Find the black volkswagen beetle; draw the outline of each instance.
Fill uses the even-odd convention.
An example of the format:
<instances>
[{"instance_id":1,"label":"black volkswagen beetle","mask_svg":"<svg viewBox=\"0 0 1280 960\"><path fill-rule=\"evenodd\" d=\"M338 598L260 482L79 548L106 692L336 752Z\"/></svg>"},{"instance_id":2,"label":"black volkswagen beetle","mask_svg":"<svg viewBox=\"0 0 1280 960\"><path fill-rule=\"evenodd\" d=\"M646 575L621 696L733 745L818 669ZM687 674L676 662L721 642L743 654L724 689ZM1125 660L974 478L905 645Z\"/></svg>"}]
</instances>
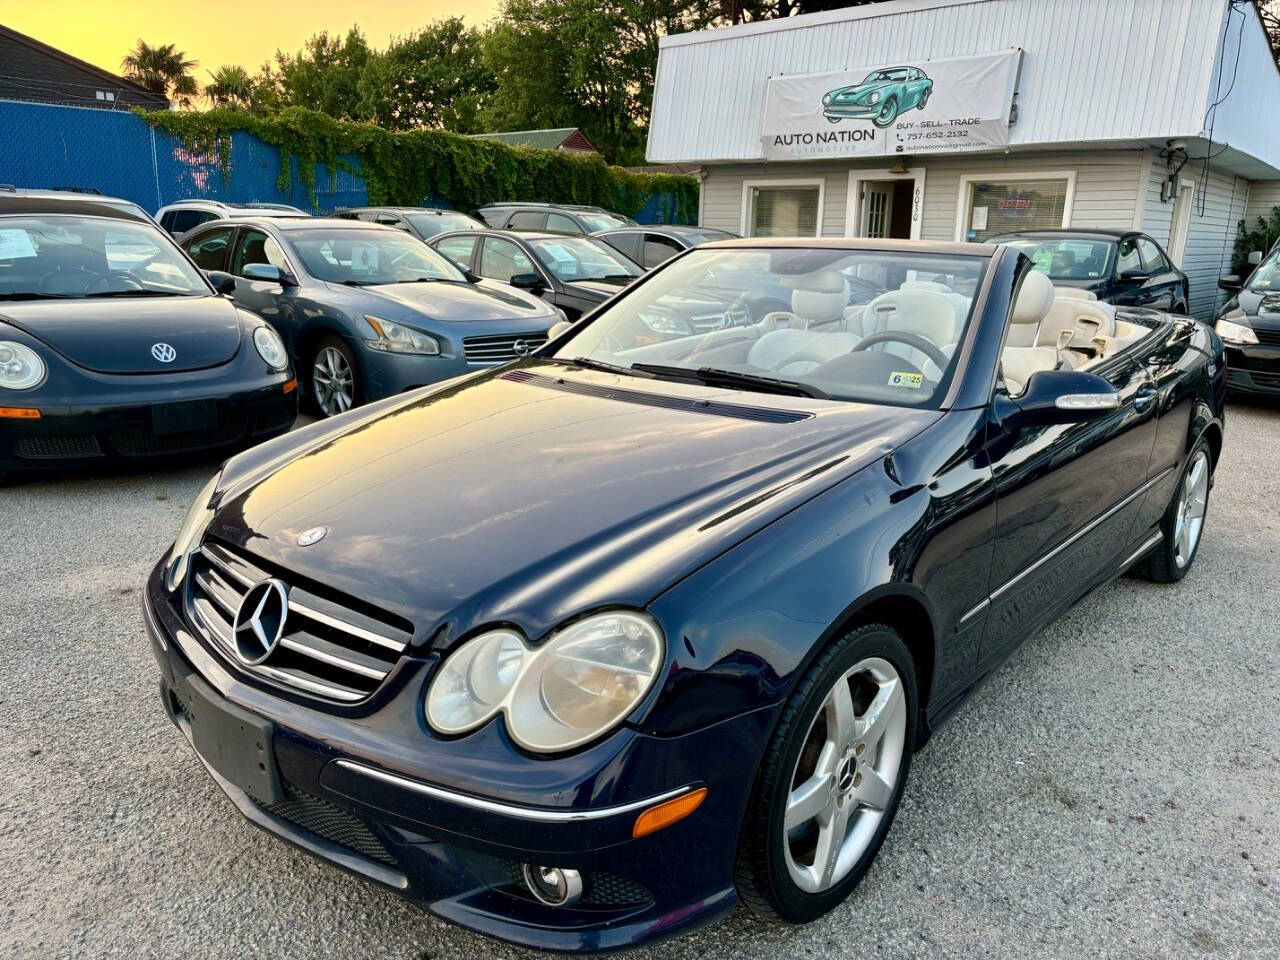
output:
<instances>
[{"instance_id":1,"label":"black volkswagen beetle","mask_svg":"<svg viewBox=\"0 0 1280 960\"><path fill-rule=\"evenodd\" d=\"M280 336L259 317L239 308L219 293L164 232L150 218L99 202L51 197L0 197L0 473L232 447L288 431L297 413L296 384Z\"/></svg>"},{"instance_id":2,"label":"black volkswagen beetle","mask_svg":"<svg viewBox=\"0 0 1280 960\"><path fill-rule=\"evenodd\" d=\"M310 426L233 458L202 492L145 586L145 611L168 713L237 808L260 827L411 899L442 918L508 940L546 948L592 950L636 945L714 917L738 900L769 920L806 922L838 906L872 866L903 795L913 752L1019 645L1098 585L1131 569L1162 583L1182 579L1195 562L1223 432L1224 371L1221 342L1203 323L1149 310L1108 316L1105 331L1064 329L1046 346L1006 346L1007 333L1051 324L1054 287L1012 247L832 239L710 242L669 261L524 359ZM745 257L763 288L789 290L789 307L757 322L654 340L640 315Z\"/></svg>"},{"instance_id":3,"label":"black volkswagen beetle","mask_svg":"<svg viewBox=\"0 0 1280 960\"><path fill-rule=\"evenodd\" d=\"M1233 392L1275 397L1280 395L1280 248L1275 248L1244 282L1238 274L1220 277L1219 287L1232 295L1219 312L1214 328L1225 344L1229 386Z\"/></svg>"}]
</instances>

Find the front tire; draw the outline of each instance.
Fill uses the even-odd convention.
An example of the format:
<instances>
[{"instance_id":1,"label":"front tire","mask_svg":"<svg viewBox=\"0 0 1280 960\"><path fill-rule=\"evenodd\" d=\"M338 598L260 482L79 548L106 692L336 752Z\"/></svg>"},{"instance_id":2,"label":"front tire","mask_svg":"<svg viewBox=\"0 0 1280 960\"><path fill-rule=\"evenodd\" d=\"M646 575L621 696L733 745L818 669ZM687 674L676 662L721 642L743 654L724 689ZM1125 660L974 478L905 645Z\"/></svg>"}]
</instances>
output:
<instances>
[{"instance_id":1,"label":"front tire","mask_svg":"<svg viewBox=\"0 0 1280 960\"><path fill-rule=\"evenodd\" d=\"M891 96L884 102L879 112L873 120L873 124L877 127L884 128L894 122L898 115L898 103L897 98Z\"/></svg>"},{"instance_id":2,"label":"front tire","mask_svg":"<svg viewBox=\"0 0 1280 960\"><path fill-rule=\"evenodd\" d=\"M1174 583L1180 581L1189 571L1197 556L1207 512L1212 473L1212 462L1208 446L1202 438L1193 448L1175 494L1160 523L1160 529L1163 535L1161 542L1135 566L1134 572L1142 578L1161 583Z\"/></svg>"},{"instance_id":3,"label":"front tire","mask_svg":"<svg viewBox=\"0 0 1280 960\"><path fill-rule=\"evenodd\" d=\"M870 868L893 821L906 781L916 734L918 710L914 661L899 634L886 625L872 624L853 630L823 652L801 680L786 707L766 751L740 841L734 878L741 899L758 917L797 924L818 918L843 901Z\"/></svg>"},{"instance_id":4,"label":"front tire","mask_svg":"<svg viewBox=\"0 0 1280 960\"><path fill-rule=\"evenodd\" d=\"M308 366L311 398L321 416L331 417L357 406L363 401L363 386L355 358L345 341L336 336L327 336L317 343Z\"/></svg>"}]
</instances>

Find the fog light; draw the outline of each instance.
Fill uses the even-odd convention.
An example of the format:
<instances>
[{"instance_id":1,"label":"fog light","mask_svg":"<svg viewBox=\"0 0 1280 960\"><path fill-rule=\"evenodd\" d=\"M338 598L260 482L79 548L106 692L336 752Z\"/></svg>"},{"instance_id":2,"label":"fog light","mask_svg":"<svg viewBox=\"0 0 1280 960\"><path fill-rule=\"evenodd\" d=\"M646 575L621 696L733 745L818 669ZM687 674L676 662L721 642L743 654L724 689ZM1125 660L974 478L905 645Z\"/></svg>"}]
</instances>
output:
<instances>
[{"instance_id":1,"label":"fog light","mask_svg":"<svg viewBox=\"0 0 1280 960\"><path fill-rule=\"evenodd\" d=\"M530 865L524 865L523 872L526 885L535 898L548 906L559 907L571 905L581 897L583 888L581 876L576 870Z\"/></svg>"}]
</instances>

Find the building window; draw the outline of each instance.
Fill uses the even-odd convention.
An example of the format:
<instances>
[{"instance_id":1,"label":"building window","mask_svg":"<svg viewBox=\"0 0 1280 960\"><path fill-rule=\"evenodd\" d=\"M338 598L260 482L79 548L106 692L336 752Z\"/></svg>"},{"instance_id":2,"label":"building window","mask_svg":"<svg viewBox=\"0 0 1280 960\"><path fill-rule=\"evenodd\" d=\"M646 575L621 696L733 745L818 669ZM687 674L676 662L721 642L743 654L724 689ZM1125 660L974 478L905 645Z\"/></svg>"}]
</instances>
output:
<instances>
[{"instance_id":1,"label":"building window","mask_svg":"<svg viewBox=\"0 0 1280 960\"><path fill-rule=\"evenodd\" d=\"M969 181L963 222L965 227L963 239L981 242L991 236L1024 230L1063 227L1068 225L1067 214L1072 182L1069 177L1047 177L1043 179L1012 178Z\"/></svg>"},{"instance_id":2,"label":"building window","mask_svg":"<svg viewBox=\"0 0 1280 960\"><path fill-rule=\"evenodd\" d=\"M822 211L822 183L818 181L763 184L744 184L744 198L747 206L743 234L750 236L764 237L777 236L819 236Z\"/></svg>"}]
</instances>

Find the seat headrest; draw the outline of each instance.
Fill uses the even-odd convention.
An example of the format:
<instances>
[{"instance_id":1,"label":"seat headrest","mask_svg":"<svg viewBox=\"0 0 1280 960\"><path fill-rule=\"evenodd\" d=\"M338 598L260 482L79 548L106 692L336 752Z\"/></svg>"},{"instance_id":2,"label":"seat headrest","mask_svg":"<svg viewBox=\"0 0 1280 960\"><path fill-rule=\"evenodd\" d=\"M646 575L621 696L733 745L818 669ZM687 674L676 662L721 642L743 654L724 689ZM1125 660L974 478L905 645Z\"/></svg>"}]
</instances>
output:
<instances>
[{"instance_id":1,"label":"seat headrest","mask_svg":"<svg viewBox=\"0 0 1280 960\"><path fill-rule=\"evenodd\" d=\"M1051 308L1054 298L1054 288L1048 277L1041 273L1032 270L1024 277L1012 311L1011 322L1015 324L1039 324Z\"/></svg>"},{"instance_id":2,"label":"seat headrest","mask_svg":"<svg viewBox=\"0 0 1280 960\"><path fill-rule=\"evenodd\" d=\"M870 333L891 330L913 333L925 337L939 346L955 343L958 338L956 314L951 302L946 296L931 290L901 289L880 295L869 303L864 314L863 327Z\"/></svg>"},{"instance_id":3,"label":"seat headrest","mask_svg":"<svg viewBox=\"0 0 1280 960\"><path fill-rule=\"evenodd\" d=\"M791 298L792 312L807 325L830 323L842 318L844 309L850 302L845 276L837 271L824 270L798 277L788 285L793 286Z\"/></svg>"},{"instance_id":4,"label":"seat headrest","mask_svg":"<svg viewBox=\"0 0 1280 960\"><path fill-rule=\"evenodd\" d=\"M937 281L920 280L904 281L899 288L905 290L911 289L918 290L927 290L942 293L953 293L952 289L947 285Z\"/></svg>"},{"instance_id":5,"label":"seat headrest","mask_svg":"<svg viewBox=\"0 0 1280 960\"><path fill-rule=\"evenodd\" d=\"M1056 299L1069 299L1089 301L1097 301L1097 295L1091 291L1079 288L1069 287L1062 287L1054 286L1054 295Z\"/></svg>"}]
</instances>

